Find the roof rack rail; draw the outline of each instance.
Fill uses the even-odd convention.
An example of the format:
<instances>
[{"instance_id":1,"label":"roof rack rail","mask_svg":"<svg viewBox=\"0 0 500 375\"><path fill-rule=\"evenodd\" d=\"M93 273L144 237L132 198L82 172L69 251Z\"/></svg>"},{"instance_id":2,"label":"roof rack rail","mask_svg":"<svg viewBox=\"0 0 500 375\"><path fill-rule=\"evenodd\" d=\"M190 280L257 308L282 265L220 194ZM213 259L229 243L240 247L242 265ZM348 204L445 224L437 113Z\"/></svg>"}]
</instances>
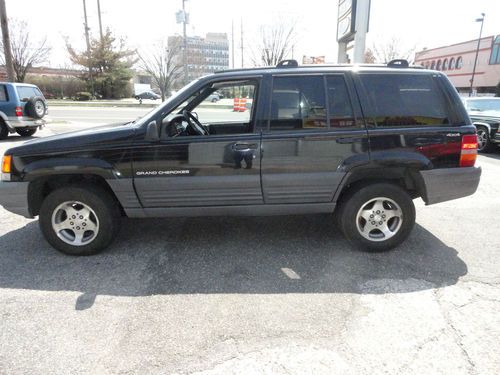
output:
<instances>
[{"instance_id":1,"label":"roof rack rail","mask_svg":"<svg viewBox=\"0 0 500 375\"><path fill-rule=\"evenodd\" d=\"M409 66L409 62L405 59L394 59L390 61L387 64L388 67L404 68L408 68Z\"/></svg>"},{"instance_id":2,"label":"roof rack rail","mask_svg":"<svg viewBox=\"0 0 500 375\"><path fill-rule=\"evenodd\" d=\"M296 60L292 59L287 59L289 60L284 60L279 62L276 67L289 68L293 68L298 67L298 63Z\"/></svg>"}]
</instances>

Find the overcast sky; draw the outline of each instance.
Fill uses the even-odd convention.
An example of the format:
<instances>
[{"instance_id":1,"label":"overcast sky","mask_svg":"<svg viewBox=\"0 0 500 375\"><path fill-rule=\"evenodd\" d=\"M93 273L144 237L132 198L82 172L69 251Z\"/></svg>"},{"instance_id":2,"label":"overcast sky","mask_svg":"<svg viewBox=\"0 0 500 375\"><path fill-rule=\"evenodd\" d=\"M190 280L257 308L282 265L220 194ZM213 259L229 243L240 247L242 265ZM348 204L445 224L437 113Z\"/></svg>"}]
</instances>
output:
<instances>
[{"instance_id":1,"label":"overcast sky","mask_svg":"<svg viewBox=\"0 0 500 375\"><path fill-rule=\"evenodd\" d=\"M301 59L302 55L326 55L328 62L336 62L337 54L336 32L337 0L314 0L300 1L266 0L189 0L185 3L192 19L188 29L188 35L203 35L207 32L225 32L230 34L232 19L235 26L236 48L240 48L240 25L243 20L244 45L250 45L260 25L285 20L297 20L298 41L294 53L296 59ZM482 13L486 13L483 36L500 34L500 0L372 0L370 26L367 47L377 43L385 43L394 36L400 40L402 49L418 48L431 48L477 38L480 24L473 21ZM104 27L109 27L116 35L125 37L130 47L148 50L159 40L173 34L182 32L182 26L175 23L175 12L181 8L182 0L100 0ZM75 47L83 49L85 45L83 33L83 9L82 0L6 0L7 10L9 18L25 20L33 37L46 36L53 50L49 65L56 67L67 65L68 59L64 41L66 36ZM92 36L98 36L97 0L87 0L87 8ZM235 54L237 68L242 64L238 49ZM249 51L245 51L245 61L250 62Z\"/></svg>"}]
</instances>

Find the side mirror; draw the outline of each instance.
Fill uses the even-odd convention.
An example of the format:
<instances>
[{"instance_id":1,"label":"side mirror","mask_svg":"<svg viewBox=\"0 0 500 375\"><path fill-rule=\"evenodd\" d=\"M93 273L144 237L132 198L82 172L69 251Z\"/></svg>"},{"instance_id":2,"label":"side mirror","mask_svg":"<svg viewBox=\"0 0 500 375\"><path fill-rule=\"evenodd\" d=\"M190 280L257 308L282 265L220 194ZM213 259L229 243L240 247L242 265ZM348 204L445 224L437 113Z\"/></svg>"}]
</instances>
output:
<instances>
[{"instance_id":1,"label":"side mirror","mask_svg":"<svg viewBox=\"0 0 500 375\"><path fill-rule=\"evenodd\" d=\"M158 141L160 140L159 133L158 125L157 125L156 121L150 121L152 122L148 123L146 133L145 139L149 141Z\"/></svg>"}]
</instances>

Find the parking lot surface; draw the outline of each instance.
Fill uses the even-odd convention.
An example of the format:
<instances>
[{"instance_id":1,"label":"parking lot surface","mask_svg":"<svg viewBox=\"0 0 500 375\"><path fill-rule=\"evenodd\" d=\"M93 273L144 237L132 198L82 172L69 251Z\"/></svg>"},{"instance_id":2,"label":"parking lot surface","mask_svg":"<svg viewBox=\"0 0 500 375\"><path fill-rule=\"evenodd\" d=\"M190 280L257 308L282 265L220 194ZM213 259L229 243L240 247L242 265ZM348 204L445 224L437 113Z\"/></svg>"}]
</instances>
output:
<instances>
[{"instance_id":1,"label":"parking lot surface","mask_svg":"<svg viewBox=\"0 0 500 375\"><path fill-rule=\"evenodd\" d=\"M36 220L27 220L0 209L0 373L164 374L169 373L227 374L260 373L285 374L377 374L381 373L434 374L498 374L500 367L500 184L500 152L478 157L484 173L475 196L427 207L417 200L417 224L408 241L394 251L383 253L365 253L352 249L343 238L328 215L237 218L181 218L146 220L122 220L121 234L108 250L98 256L78 258L62 255L50 247L42 237ZM0 143L1 152L22 140L13 136ZM49 127L36 135L45 136L53 133Z\"/></svg>"}]
</instances>

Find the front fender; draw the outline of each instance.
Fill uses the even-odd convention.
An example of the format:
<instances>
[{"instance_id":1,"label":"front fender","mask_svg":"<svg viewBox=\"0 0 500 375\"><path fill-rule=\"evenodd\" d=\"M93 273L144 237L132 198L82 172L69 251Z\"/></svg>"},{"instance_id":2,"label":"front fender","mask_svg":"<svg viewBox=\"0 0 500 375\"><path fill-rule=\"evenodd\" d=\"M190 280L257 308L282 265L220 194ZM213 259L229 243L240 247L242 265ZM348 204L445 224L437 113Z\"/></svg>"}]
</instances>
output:
<instances>
[{"instance_id":1,"label":"front fender","mask_svg":"<svg viewBox=\"0 0 500 375\"><path fill-rule=\"evenodd\" d=\"M120 176L120 172L114 168L111 164L101 159L87 158L51 158L39 160L23 165L23 160L19 158L14 157L13 163L16 170L20 172L18 177L23 181L32 181L38 178L56 175L70 174L87 175L96 175L108 179L112 179Z\"/></svg>"}]
</instances>

